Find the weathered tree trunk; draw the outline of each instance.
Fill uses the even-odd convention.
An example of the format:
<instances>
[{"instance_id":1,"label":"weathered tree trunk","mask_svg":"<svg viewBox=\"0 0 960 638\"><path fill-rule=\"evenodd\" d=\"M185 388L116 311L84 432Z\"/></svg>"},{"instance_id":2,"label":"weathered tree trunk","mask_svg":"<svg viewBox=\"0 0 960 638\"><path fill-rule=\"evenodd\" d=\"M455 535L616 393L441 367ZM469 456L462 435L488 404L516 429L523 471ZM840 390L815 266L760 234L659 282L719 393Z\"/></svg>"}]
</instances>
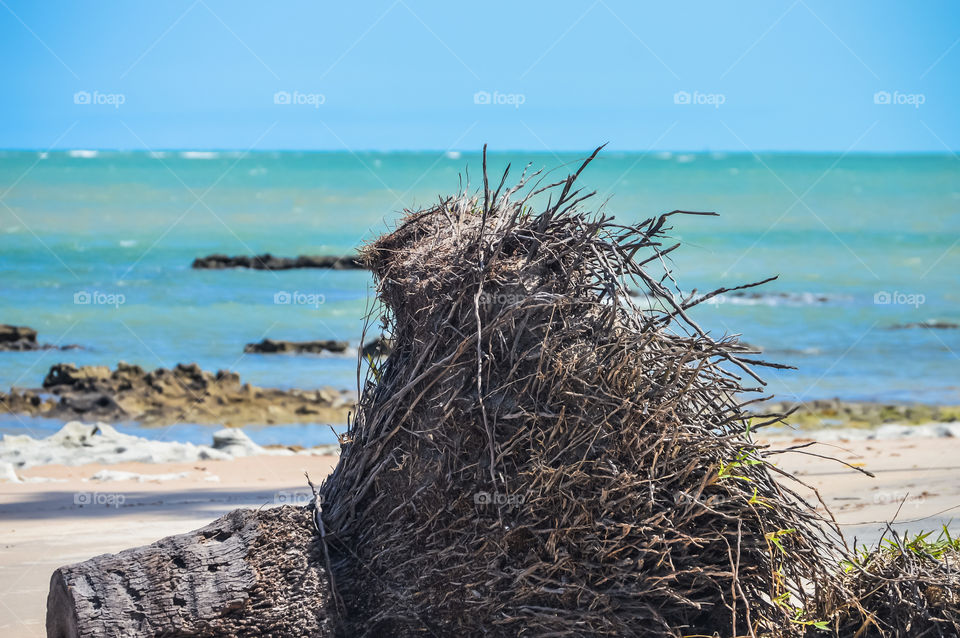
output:
<instances>
[{"instance_id":1,"label":"weathered tree trunk","mask_svg":"<svg viewBox=\"0 0 960 638\"><path fill-rule=\"evenodd\" d=\"M166 637L259 636L332 636L331 600L321 541L313 525L311 508L284 507L264 510L237 510L198 530L166 538L151 545L96 557L84 562L57 569L52 576L47 605L47 638L162 636Z\"/></svg>"}]
</instances>

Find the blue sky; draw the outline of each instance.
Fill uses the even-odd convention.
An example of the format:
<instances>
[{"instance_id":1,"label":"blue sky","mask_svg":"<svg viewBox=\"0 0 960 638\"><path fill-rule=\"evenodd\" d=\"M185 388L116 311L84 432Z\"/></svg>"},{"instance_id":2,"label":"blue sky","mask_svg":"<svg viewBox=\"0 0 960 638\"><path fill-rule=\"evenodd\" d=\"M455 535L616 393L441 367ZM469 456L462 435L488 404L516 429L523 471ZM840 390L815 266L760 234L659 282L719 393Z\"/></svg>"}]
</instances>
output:
<instances>
[{"instance_id":1,"label":"blue sky","mask_svg":"<svg viewBox=\"0 0 960 638\"><path fill-rule=\"evenodd\" d=\"M604 142L623 150L774 150L876 152L957 150L960 145L960 3L955 1L887 2L796 0L669 2L620 1L463 3L409 0L345 3L288 1L180 0L153 2L126 0L0 0L0 55L3 59L2 148L191 149L474 150L487 141L493 149L583 150Z\"/></svg>"}]
</instances>

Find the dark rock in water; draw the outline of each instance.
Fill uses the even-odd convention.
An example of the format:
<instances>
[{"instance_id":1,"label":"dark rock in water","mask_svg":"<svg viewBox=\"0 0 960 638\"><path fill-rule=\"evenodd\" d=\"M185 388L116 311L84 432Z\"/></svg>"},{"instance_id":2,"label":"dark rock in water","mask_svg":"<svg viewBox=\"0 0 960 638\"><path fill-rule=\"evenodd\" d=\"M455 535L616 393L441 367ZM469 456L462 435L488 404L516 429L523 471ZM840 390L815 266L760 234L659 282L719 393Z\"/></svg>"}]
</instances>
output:
<instances>
[{"instance_id":1,"label":"dark rock in water","mask_svg":"<svg viewBox=\"0 0 960 638\"><path fill-rule=\"evenodd\" d=\"M193 269L213 269L246 268L260 270L282 270L308 268L343 270L367 269L365 265L358 256L318 256L302 255L294 258L276 257L267 253L262 255L250 256L229 256L221 254L215 254L195 259L192 265Z\"/></svg>"},{"instance_id":2,"label":"dark rock in water","mask_svg":"<svg viewBox=\"0 0 960 638\"><path fill-rule=\"evenodd\" d=\"M23 341L36 343L37 332L29 327L23 326L16 326L4 324L0 324L0 343L4 344L9 343Z\"/></svg>"},{"instance_id":3,"label":"dark rock in water","mask_svg":"<svg viewBox=\"0 0 960 638\"><path fill-rule=\"evenodd\" d=\"M87 366L79 368L73 363L53 364L43 382L43 389L51 389L56 393L66 387L79 390L94 391L110 380L111 372L107 366Z\"/></svg>"},{"instance_id":4,"label":"dark rock in water","mask_svg":"<svg viewBox=\"0 0 960 638\"><path fill-rule=\"evenodd\" d=\"M364 358L371 357L376 358L388 356L392 352L393 348L392 341L382 336L369 342L363 346L361 353Z\"/></svg>"},{"instance_id":5,"label":"dark rock in water","mask_svg":"<svg viewBox=\"0 0 960 638\"><path fill-rule=\"evenodd\" d=\"M86 421L99 420L123 421L131 419L131 415L122 408L112 396L104 392L92 392L80 394L65 394L53 410L54 414L62 415L68 419L73 414L82 415Z\"/></svg>"},{"instance_id":6,"label":"dark rock in water","mask_svg":"<svg viewBox=\"0 0 960 638\"><path fill-rule=\"evenodd\" d=\"M166 425L181 422L233 425L320 422L343 423L353 404L353 396L346 392L328 388L307 391L294 389L261 388L243 384L236 373L223 370L213 373L202 370L197 364L179 364L172 369L159 368L146 373L141 367L120 362L113 371L105 366L77 366L69 362L53 365L44 379L42 389L13 390L7 395L0 393L0 410L58 419L100 420L110 422L140 422L147 425Z\"/></svg>"},{"instance_id":7,"label":"dark rock in water","mask_svg":"<svg viewBox=\"0 0 960 638\"><path fill-rule=\"evenodd\" d=\"M348 349L349 345L347 341L327 340L303 341L299 342L281 340L265 339L260 342L247 344L243 351L247 353L320 353L324 352L343 353Z\"/></svg>"},{"instance_id":8,"label":"dark rock in water","mask_svg":"<svg viewBox=\"0 0 960 638\"><path fill-rule=\"evenodd\" d=\"M0 324L0 351L24 351L58 349L66 350L73 349L79 349L81 346L73 345L60 346L49 344L37 343L37 331L31 328L24 326L16 326L4 324Z\"/></svg>"},{"instance_id":9,"label":"dark rock in water","mask_svg":"<svg viewBox=\"0 0 960 638\"><path fill-rule=\"evenodd\" d=\"M900 324L895 324L889 328L892 329L914 329L918 328L927 329L956 329L960 328L960 324L943 321L933 320L931 321L925 321Z\"/></svg>"},{"instance_id":10,"label":"dark rock in water","mask_svg":"<svg viewBox=\"0 0 960 638\"><path fill-rule=\"evenodd\" d=\"M19 391L11 390L11 394L5 394L0 391L0 409L11 414L21 414L38 415L47 413L54 408L55 402L49 398L45 399L32 390Z\"/></svg>"}]
</instances>

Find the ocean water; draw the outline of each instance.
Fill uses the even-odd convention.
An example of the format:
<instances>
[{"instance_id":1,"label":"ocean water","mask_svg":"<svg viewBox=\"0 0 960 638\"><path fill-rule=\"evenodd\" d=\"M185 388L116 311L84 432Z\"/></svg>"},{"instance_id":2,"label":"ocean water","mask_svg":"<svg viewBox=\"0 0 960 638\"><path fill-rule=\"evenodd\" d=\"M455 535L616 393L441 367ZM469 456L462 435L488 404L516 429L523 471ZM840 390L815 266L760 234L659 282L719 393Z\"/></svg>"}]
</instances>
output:
<instances>
[{"instance_id":1,"label":"ocean water","mask_svg":"<svg viewBox=\"0 0 960 638\"><path fill-rule=\"evenodd\" d=\"M85 350L0 353L0 387L38 387L50 365L61 361L112 366L121 360L150 368L194 361L206 369L233 369L246 381L262 386L355 388L357 356L244 356L243 344L263 339L344 339L357 346L372 291L368 272L297 270L281 272L191 270L193 258L212 253L345 254L391 227L403 209L431 204L439 194L456 191L466 168L477 184L481 156L468 153L226 153L22 152L0 151L0 322L32 326L44 342L82 345ZM696 309L696 320L716 335L735 333L764 350L764 357L798 367L797 371L768 372L769 391L784 399L828 398L960 404L960 330L891 329L897 324L936 320L960 323L960 163L951 155L682 154L603 153L582 176L582 186L599 191L595 202L624 223L675 209L717 211L719 218L675 216L673 235L685 244L674 255L675 277L684 291L706 291L778 275L780 279L739 297L728 295ZM512 162L515 173L527 162L547 169L577 160L582 154L514 153L489 155L492 174ZM255 438L264 442L327 442L333 437L327 427L297 426L283 429L255 428ZM0 431L50 432L58 423L7 416L0 420ZM210 429L186 425L148 435L205 441ZM301 303L274 303L286 293Z\"/></svg>"}]
</instances>

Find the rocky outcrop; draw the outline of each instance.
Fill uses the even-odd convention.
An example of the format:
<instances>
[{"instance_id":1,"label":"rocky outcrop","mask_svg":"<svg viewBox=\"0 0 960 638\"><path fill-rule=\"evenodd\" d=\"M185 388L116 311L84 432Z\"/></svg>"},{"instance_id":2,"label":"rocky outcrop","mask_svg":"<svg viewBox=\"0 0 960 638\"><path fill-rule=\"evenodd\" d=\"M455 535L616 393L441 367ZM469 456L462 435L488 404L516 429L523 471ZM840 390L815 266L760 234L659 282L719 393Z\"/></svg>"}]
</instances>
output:
<instances>
[{"instance_id":1,"label":"rocky outcrop","mask_svg":"<svg viewBox=\"0 0 960 638\"><path fill-rule=\"evenodd\" d=\"M0 324L0 351L25 351L55 349L78 349L80 346L72 345L60 346L49 344L42 344L37 341L37 331L31 328L24 326L17 326L5 324Z\"/></svg>"},{"instance_id":2,"label":"rocky outcrop","mask_svg":"<svg viewBox=\"0 0 960 638\"><path fill-rule=\"evenodd\" d=\"M336 340L294 341L264 339L260 342L247 344L243 351L247 353L269 354L281 353L301 354L305 353L316 354L326 352L339 354L347 352L349 348L349 342ZM362 358L372 357L379 358L387 356L391 353L393 348L391 340L381 336L365 344L361 349Z\"/></svg>"},{"instance_id":3,"label":"rocky outcrop","mask_svg":"<svg viewBox=\"0 0 960 638\"><path fill-rule=\"evenodd\" d=\"M347 341L327 340L303 341L292 341L264 339L260 342L247 344L243 351L247 353L270 354L275 353L321 353L326 352L337 353L345 353L350 345Z\"/></svg>"},{"instance_id":4,"label":"rocky outcrop","mask_svg":"<svg viewBox=\"0 0 960 638\"><path fill-rule=\"evenodd\" d=\"M313 268L343 270L351 270L366 269L366 265L356 256L318 256L302 255L294 258L278 257L266 253L262 255L250 256L229 256L221 254L215 254L195 259L192 265L193 269L213 269L246 268L260 270L283 270L307 268Z\"/></svg>"},{"instance_id":5,"label":"rocky outcrop","mask_svg":"<svg viewBox=\"0 0 960 638\"><path fill-rule=\"evenodd\" d=\"M826 426L833 427L847 426L852 427L874 427L886 424L912 425L942 423L954 423L960 420L960 406L888 403L864 401L843 401L838 398L812 400L804 402L784 401L760 404L755 408L758 413L790 413L785 421L792 426L818 428Z\"/></svg>"},{"instance_id":6,"label":"rocky outcrop","mask_svg":"<svg viewBox=\"0 0 960 638\"><path fill-rule=\"evenodd\" d=\"M914 322L899 324L895 324L890 327L892 329L956 329L960 328L960 324L944 321L933 320L929 321Z\"/></svg>"},{"instance_id":7,"label":"rocky outcrop","mask_svg":"<svg viewBox=\"0 0 960 638\"><path fill-rule=\"evenodd\" d=\"M177 423L206 423L232 426L308 422L344 423L355 401L349 393L328 388L309 390L262 388L242 383L236 373L223 370L213 373L201 370L196 364L180 364L172 369L158 368L148 372L137 366L120 362L114 371L102 365L79 367L68 362L51 366L41 389L13 390L7 395L0 394L0 407L11 412L67 420L96 420L108 422L137 422L147 425L167 425Z\"/></svg>"},{"instance_id":8,"label":"rocky outcrop","mask_svg":"<svg viewBox=\"0 0 960 638\"><path fill-rule=\"evenodd\" d=\"M37 331L25 326L16 326L4 324L0 324L0 343L5 346L9 344L26 343L36 344Z\"/></svg>"}]
</instances>

